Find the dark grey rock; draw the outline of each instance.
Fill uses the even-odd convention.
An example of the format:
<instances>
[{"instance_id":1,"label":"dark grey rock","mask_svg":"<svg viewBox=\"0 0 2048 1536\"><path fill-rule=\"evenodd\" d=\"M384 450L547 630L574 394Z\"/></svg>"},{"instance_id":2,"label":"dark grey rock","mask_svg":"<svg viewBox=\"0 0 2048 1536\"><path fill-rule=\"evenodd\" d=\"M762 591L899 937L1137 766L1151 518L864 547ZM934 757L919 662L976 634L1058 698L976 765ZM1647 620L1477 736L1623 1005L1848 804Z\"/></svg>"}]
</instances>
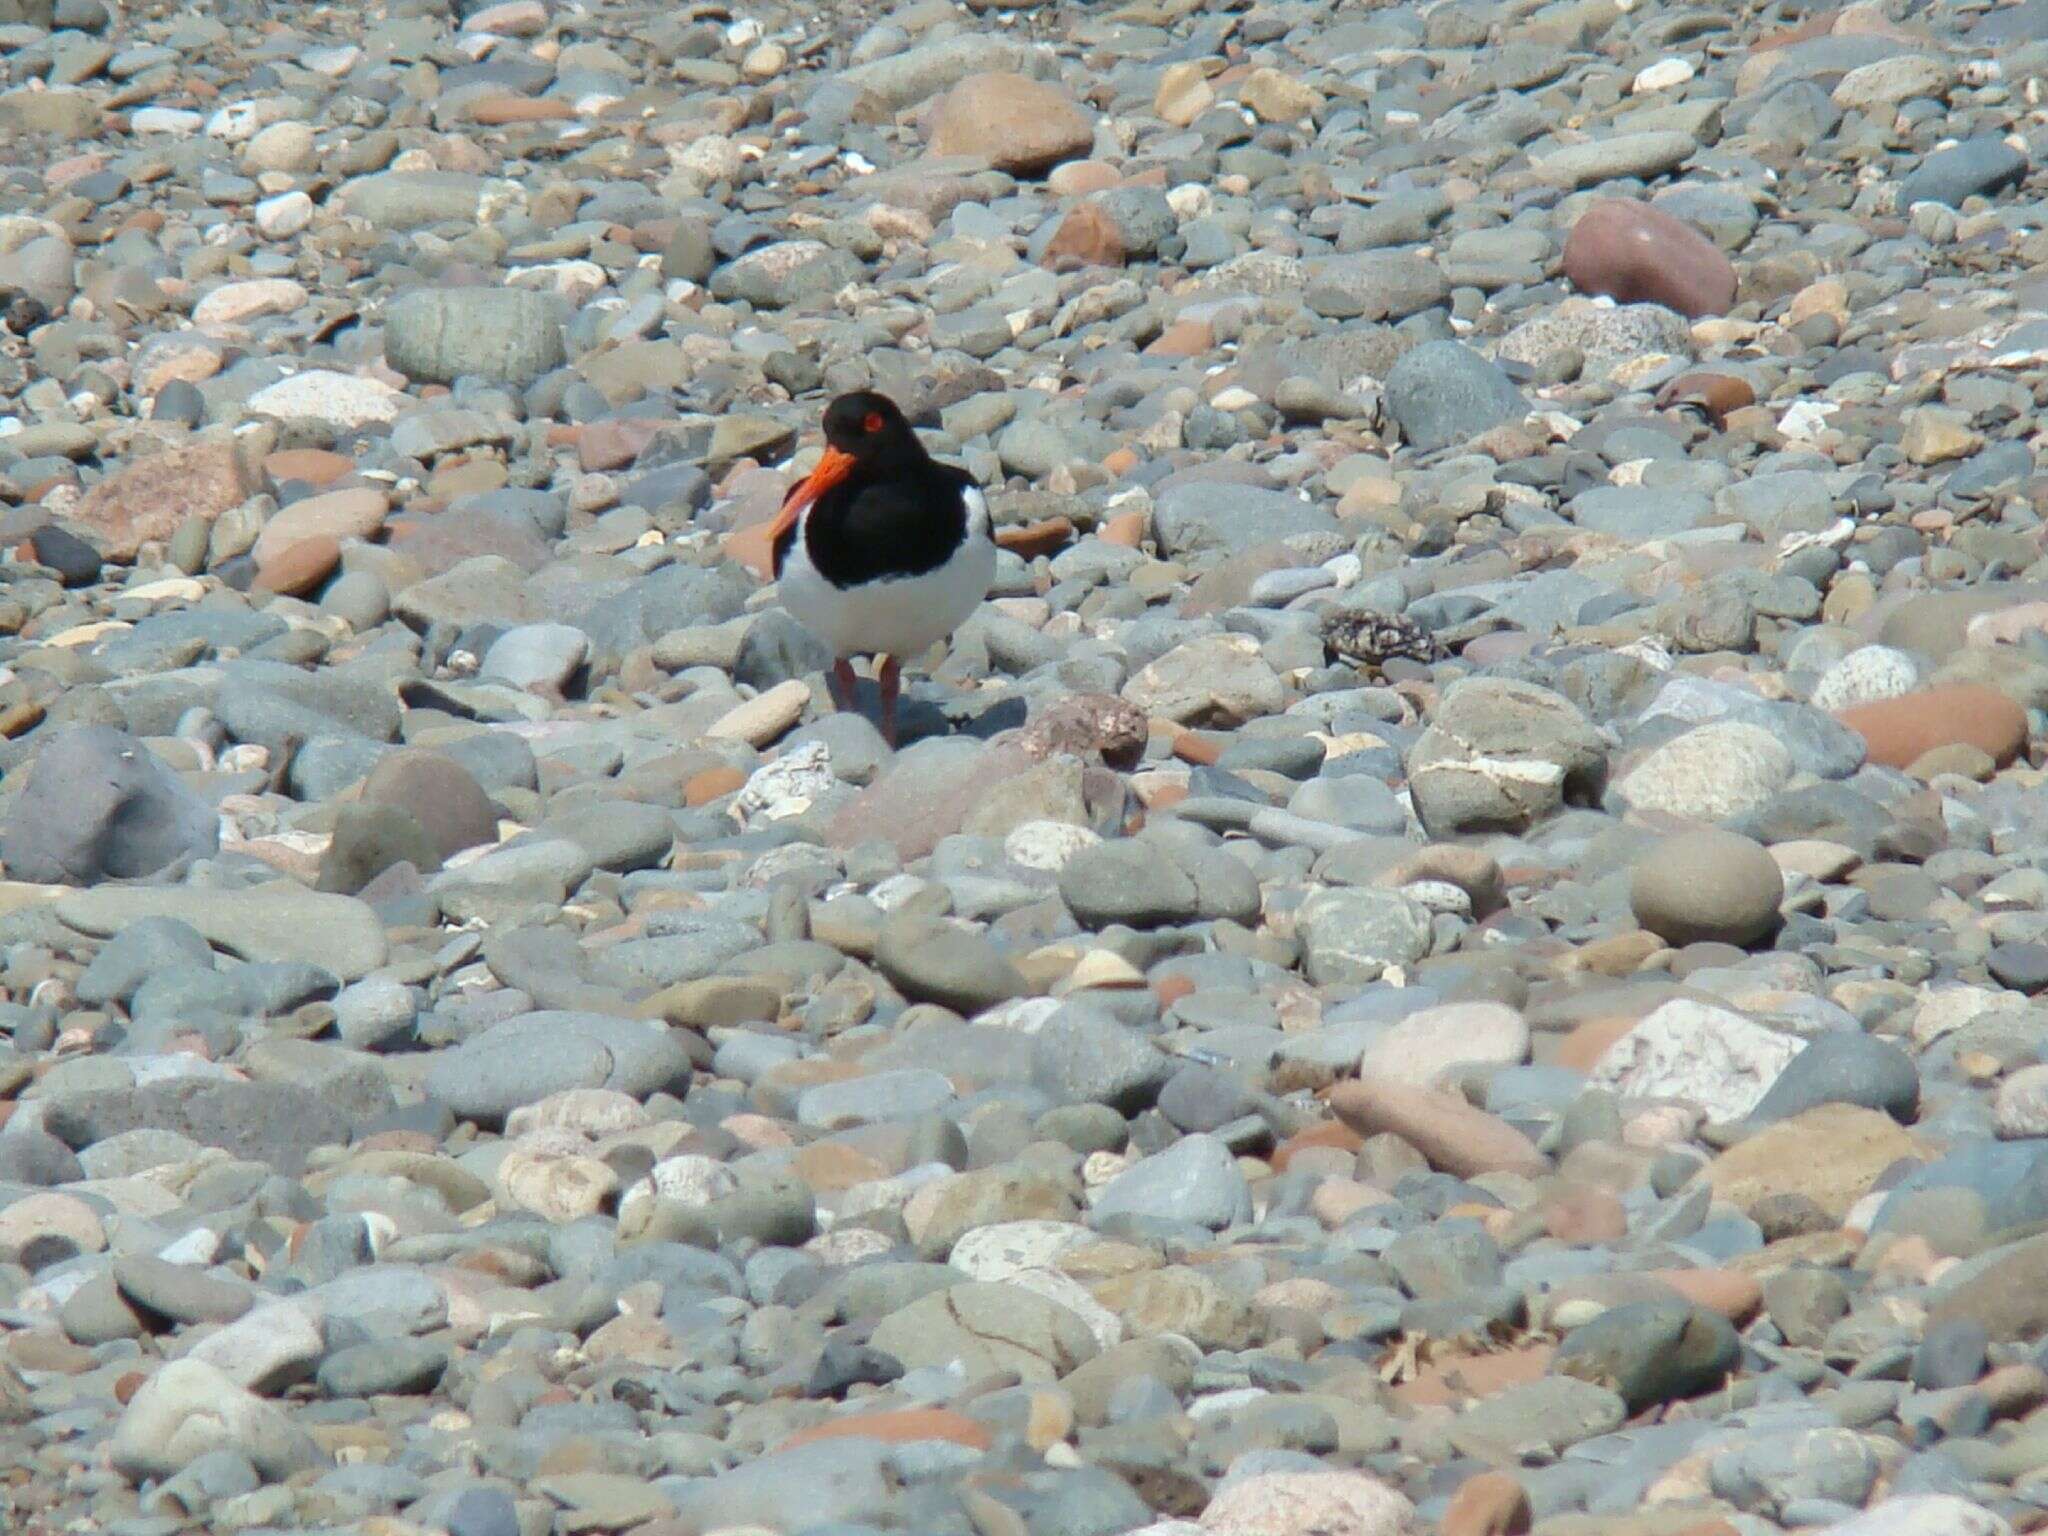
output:
<instances>
[{"instance_id":1,"label":"dark grey rock","mask_svg":"<svg viewBox=\"0 0 2048 1536\"><path fill-rule=\"evenodd\" d=\"M1842 1103L1882 1110L1906 1124L1917 1116L1921 1087L1919 1071L1910 1057L1891 1041L1848 1030L1819 1034L1780 1073L1751 1115L1761 1123L1787 1119L1819 1104Z\"/></svg>"},{"instance_id":2,"label":"dark grey rock","mask_svg":"<svg viewBox=\"0 0 2048 1536\"><path fill-rule=\"evenodd\" d=\"M1939 1390L1969 1386L1979 1379L1986 1367L1989 1336L1982 1324L1970 1318L1953 1318L1931 1325L1913 1355L1909 1375L1914 1385L1926 1390Z\"/></svg>"},{"instance_id":3,"label":"dark grey rock","mask_svg":"<svg viewBox=\"0 0 2048 1536\"><path fill-rule=\"evenodd\" d=\"M1683 1303L1635 1302L1614 1307L1567 1335L1559 1346L1551 1369L1556 1373L1606 1386L1620 1393L1633 1413L1657 1404L1698 1395L1720 1385L1737 1360L1741 1345L1731 1325L1718 1315Z\"/></svg>"},{"instance_id":4,"label":"dark grey rock","mask_svg":"<svg viewBox=\"0 0 2048 1536\"><path fill-rule=\"evenodd\" d=\"M1032 1077L1035 1085L1059 1104L1101 1103L1127 1115L1152 1103L1173 1065L1144 1034L1084 1006L1067 1005L1046 1022L1032 1041Z\"/></svg>"},{"instance_id":5,"label":"dark grey rock","mask_svg":"<svg viewBox=\"0 0 2048 1536\"><path fill-rule=\"evenodd\" d=\"M1176 557L1213 553L1231 554L1254 545L1308 533L1335 532L1337 522L1327 509L1292 493L1214 481L1190 480L1170 486L1160 494L1154 512L1154 526L1163 553Z\"/></svg>"},{"instance_id":6,"label":"dark grey rock","mask_svg":"<svg viewBox=\"0 0 2048 1536\"><path fill-rule=\"evenodd\" d=\"M12 880L84 885L152 876L186 858L210 856L219 848L219 822L212 808L184 786L138 739L110 726L90 725L60 731L38 752L0 830L0 859Z\"/></svg>"},{"instance_id":7,"label":"dark grey rock","mask_svg":"<svg viewBox=\"0 0 2048 1536\"><path fill-rule=\"evenodd\" d=\"M174 1131L203 1145L219 1147L238 1157L266 1164L282 1174L293 1177L303 1168L306 1153L316 1146L347 1141L349 1122L319 1094L295 1084L186 1078L146 1084L134 1089L90 1090L53 1097L45 1112L45 1128L76 1150L129 1130L148 1128Z\"/></svg>"},{"instance_id":8,"label":"dark grey rock","mask_svg":"<svg viewBox=\"0 0 2048 1536\"><path fill-rule=\"evenodd\" d=\"M80 1001L96 1006L112 1002L127 1002L154 973L182 966L211 971L214 963L213 951L202 936L188 925L173 918L146 918L129 925L106 942L78 980L76 990Z\"/></svg>"},{"instance_id":9,"label":"dark grey rock","mask_svg":"<svg viewBox=\"0 0 2048 1536\"><path fill-rule=\"evenodd\" d=\"M2021 182L2029 167L2028 157L1997 135L1975 137L1928 155L1899 185L1898 202L1902 211L1919 202L1936 202L1958 209L1970 195L1991 196Z\"/></svg>"},{"instance_id":10,"label":"dark grey rock","mask_svg":"<svg viewBox=\"0 0 2048 1536\"><path fill-rule=\"evenodd\" d=\"M1410 447L1425 453L1459 443L1506 422L1519 419L1528 409L1527 402L1499 366L1461 342L1443 340L1426 342L1401 356L1385 380L1387 407Z\"/></svg>"},{"instance_id":11,"label":"dark grey rock","mask_svg":"<svg viewBox=\"0 0 2048 1536\"><path fill-rule=\"evenodd\" d=\"M395 1339L365 1343L341 1349L322 1361L315 1378L322 1393L335 1398L359 1398L391 1394L414 1395L433 1392L447 1369L451 1355L446 1344L426 1339Z\"/></svg>"},{"instance_id":12,"label":"dark grey rock","mask_svg":"<svg viewBox=\"0 0 2048 1536\"><path fill-rule=\"evenodd\" d=\"M514 1109L560 1091L581 1087L606 1087L641 1097L664 1091L681 1095L692 1076L689 1056L661 1023L583 1013L542 1011L507 1020L437 1057L424 1076L424 1090L462 1117L496 1128Z\"/></svg>"}]
</instances>

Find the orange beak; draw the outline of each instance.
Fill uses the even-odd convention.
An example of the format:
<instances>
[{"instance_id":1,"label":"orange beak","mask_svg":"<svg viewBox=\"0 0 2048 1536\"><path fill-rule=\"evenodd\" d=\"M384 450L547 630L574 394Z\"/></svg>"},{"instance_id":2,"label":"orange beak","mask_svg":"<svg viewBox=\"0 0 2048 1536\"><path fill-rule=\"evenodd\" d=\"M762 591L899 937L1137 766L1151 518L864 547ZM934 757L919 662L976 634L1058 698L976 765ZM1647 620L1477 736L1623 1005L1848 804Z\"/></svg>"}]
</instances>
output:
<instances>
[{"instance_id":1,"label":"orange beak","mask_svg":"<svg viewBox=\"0 0 2048 1536\"><path fill-rule=\"evenodd\" d=\"M786 533L796 525L803 511L826 492L848 478L857 462L854 456L828 444L822 457L809 475L792 487L768 531L771 574L779 580L781 560L774 552Z\"/></svg>"}]
</instances>

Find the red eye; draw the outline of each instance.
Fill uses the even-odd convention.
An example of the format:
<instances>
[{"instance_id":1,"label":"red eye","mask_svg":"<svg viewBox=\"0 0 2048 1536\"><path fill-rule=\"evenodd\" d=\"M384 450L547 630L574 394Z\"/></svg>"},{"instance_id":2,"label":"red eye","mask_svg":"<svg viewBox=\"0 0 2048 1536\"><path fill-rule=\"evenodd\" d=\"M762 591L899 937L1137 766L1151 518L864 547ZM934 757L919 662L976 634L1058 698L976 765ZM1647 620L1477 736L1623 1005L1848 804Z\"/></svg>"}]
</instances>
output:
<instances>
[{"instance_id":1,"label":"red eye","mask_svg":"<svg viewBox=\"0 0 2048 1536\"><path fill-rule=\"evenodd\" d=\"M882 415L877 412L871 412L865 417L863 425L865 432L871 434L878 433L882 430L884 423Z\"/></svg>"}]
</instances>

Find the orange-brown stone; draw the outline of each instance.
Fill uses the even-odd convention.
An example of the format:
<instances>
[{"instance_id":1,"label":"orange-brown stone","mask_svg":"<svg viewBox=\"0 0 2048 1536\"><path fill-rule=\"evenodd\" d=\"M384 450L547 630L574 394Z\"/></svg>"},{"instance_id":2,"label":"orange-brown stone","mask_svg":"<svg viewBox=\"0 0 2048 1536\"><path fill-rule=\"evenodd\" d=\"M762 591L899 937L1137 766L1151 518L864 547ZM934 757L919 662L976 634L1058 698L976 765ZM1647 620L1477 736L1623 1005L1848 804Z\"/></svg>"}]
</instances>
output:
<instances>
[{"instance_id":1,"label":"orange-brown stone","mask_svg":"<svg viewBox=\"0 0 2048 1536\"><path fill-rule=\"evenodd\" d=\"M1836 718L1863 737L1870 762L1902 770L1928 752L1940 747L1961 744L1977 746L2001 767L2011 763L2025 746L2028 728L2024 709L2006 693L1985 684L1953 684L1926 689L1837 711Z\"/></svg>"},{"instance_id":2,"label":"orange-brown stone","mask_svg":"<svg viewBox=\"0 0 2048 1536\"><path fill-rule=\"evenodd\" d=\"M1529 1345L1490 1354L1466 1356L1425 1364L1413 1378L1392 1387L1392 1396L1407 1407L1441 1406L1452 1407L1470 1399L1483 1398L1538 1379L1547 1373L1556 1349L1552 1344Z\"/></svg>"},{"instance_id":3,"label":"orange-brown stone","mask_svg":"<svg viewBox=\"0 0 2048 1536\"><path fill-rule=\"evenodd\" d=\"M942 98L934 111L930 150L939 157L968 156L982 159L998 170L1021 176L1037 175L1086 153L1094 139L1093 120L1059 86L1013 73L997 71L971 75L959 81Z\"/></svg>"},{"instance_id":4,"label":"orange-brown stone","mask_svg":"<svg viewBox=\"0 0 2048 1536\"><path fill-rule=\"evenodd\" d=\"M1275 1173L1284 1173L1294 1158L1304 1152L1317 1149L1331 1149L1354 1154L1363 1144L1363 1138L1354 1130L1339 1121L1325 1121L1309 1127L1291 1136L1277 1146L1271 1160Z\"/></svg>"},{"instance_id":5,"label":"orange-brown stone","mask_svg":"<svg viewBox=\"0 0 2048 1536\"><path fill-rule=\"evenodd\" d=\"M1578 220L1566 241L1562 264L1569 280L1583 293L1611 296L1621 303L1659 303L1691 318L1725 313L1734 301L1738 281L1733 266L1713 242L1689 224L1646 203L1630 199L1603 199L1593 204Z\"/></svg>"},{"instance_id":6,"label":"orange-brown stone","mask_svg":"<svg viewBox=\"0 0 2048 1536\"><path fill-rule=\"evenodd\" d=\"M575 116L573 104L561 100L500 95L481 98L470 105L471 121L483 126L499 126L569 120Z\"/></svg>"},{"instance_id":7,"label":"orange-brown stone","mask_svg":"<svg viewBox=\"0 0 2048 1536\"><path fill-rule=\"evenodd\" d=\"M1066 517L1055 517L1020 526L1004 528L995 535L997 544L1027 560L1043 555L1050 555L1072 541L1075 531L1073 523Z\"/></svg>"},{"instance_id":8,"label":"orange-brown stone","mask_svg":"<svg viewBox=\"0 0 2048 1536\"><path fill-rule=\"evenodd\" d=\"M1747 381L1733 374L1708 371L1694 371L1671 380L1659 390L1655 402L1659 410L1679 406L1690 406L1703 412L1717 427L1724 426L1730 414L1754 404L1755 392Z\"/></svg>"},{"instance_id":9,"label":"orange-brown stone","mask_svg":"<svg viewBox=\"0 0 2048 1536\"><path fill-rule=\"evenodd\" d=\"M1588 1184L1564 1189L1542 1203L1540 1210L1548 1234L1558 1241L1574 1245L1590 1245L1617 1241L1627 1234L1626 1210L1612 1193Z\"/></svg>"},{"instance_id":10,"label":"orange-brown stone","mask_svg":"<svg viewBox=\"0 0 2048 1536\"><path fill-rule=\"evenodd\" d=\"M1574 1028L1559 1042L1554 1053L1554 1064L1583 1072L1589 1072L1611 1046L1636 1026L1641 1019L1634 1015L1615 1015L1587 1020Z\"/></svg>"},{"instance_id":11,"label":"orange-brown stone","mask_svg":"<svg viewBox=\"0 0 2048 1536\"><path fill-rule=\"evenodd\" d=\"M773 580L773 543L770 533L770 521L765 520L732 531L721 539L722 552L729 558L749 569L763 582Z\"/></svg>"},{"instance_id":12,"label":"orange-brown stone","mask_svg":"<svg viewBox=\"0 0 2048 1536\"><path fill-rule=\"evenodd\" d=\"M684 786L684 797L687 807L697 808L737 791L745 782L745 774L736 767L722 765L703 770L692 777Z\"/></svg>"},{"instance_id":13,"label":"orange-brown stone","mask_svg":"<svg viewBox=\"0 0 2048 1536\"><path fill-rule=\"evenodd\" d=\"M320 449L287 449L276 451L266 456L262 464L263 471L273 486L295 481L318 487L324 487L355 469L354 461L344 455Z\"/></svg>"},{"instance_id":14,"label":"orange-brown stone","mask_svg":"<svg viewBox=\"0 0 2048 1536\"><path fill-rule=\"evenodd\" d=\"M1069 264L1077 266L1123 266L1126 254L1120 231L1108 212L1096 204L1083 201L1067 213L1044 250L1042 260L1047 267Z\"/></svg>"},{"instance_id":15,"label":"orange-brown stone","mask_svg":"<svg viewBox=\"0 0 2048 1536\"><path fill-rule=\"evenodd\" d=\"M1749 1275L1731 1269L1675 1268L1647 1271L1647 1275L1668 1287L1693 1304L1718 1314L1739 1326L1753 1318L1763 1304L1759 1282Z\"/></svg>"},{"instance_id":16,"label":"orange-brown stone","mask_svg":"<svg viewBox=\"0 0 2048 1536\"><path fill-rule=\"evenodd\" d=\"M1098 535L1104 542L1122 547L1135 548L1144 540L1148 525L1146 515L1138 510L1116 513L1102 525Z\"/></svg>"},{"instance_id":17,"label":"orange-brown stone","mask_svg":"<svg viewBox=\"0 0 2048 1536\"><path fill-rule=\"evenodd\" d=\"M890 1170L877 1160L842 1144L831 1142L817 1142L799 1149L792 1158L791 1169L807 1187L818 1193L836 1193L886 1177Z\"/></svg>"},{"instance_id":18,"label":"orange-brown stone","mask_svg":"<svg viewBox=\"0 0 2048 1536\"><path fill-rule=\"evenodd\" d=\"M1328 1090L1328 1103L1340 1119L1363 1137L1386 1133L1398 1135L1422 1154L1435 1169L1461 1177L1503 1171L1531 1174L1547 1171L1548 1162L1525 1135L1501 1118L1473 1106L1457 1095L1429 1088L1390 1082L1346 1081Z\"/></svg>"},{"instance_id":19,"label":"orange-brown stone","mask_svg":"<svg viewBox=\"0 0 2048 1536\"><path fill-rule=\"evenodd\" d=\"M1502 1471L1486 1471L1473 1476L1459 1486L1446 1507L1439 1526L1441 1536L1521 1536L1531 1528L1532 1510L1526 1491L1515 1477Z\"/></svg>"},{"instance_id":20,"label":"orange-brown stone","mask_svg":"<svg viewBox=\"0 0 2048 1536\"><path fill-rule=\"evenodd\" d=\"M938 1440L948 1441L982 1451L993 1443L989 1428L952 1410L936 1407L851 1414L799 1431L778 1447L784 1451L817 1441L840 1438L867 1438L893 1443Z\"/></svg>"},{"instance_id":21,"label":"orange-brown stone","mask_svg":"<svg viewBox=\"0 0 2048 1536\"><path fill-rule=\"evenodd\" d=\"M340 544L332 535L315 532L267 556L252 584L257 591L301 597L314 590L334 571L340 560Z\"/></svg>"},{"instance_id":22,"label":"orange-brown stone","mask_svg":"<svg viewBox=\"0 0 2048 1536\"><path fill-rule=\"evenodd\" d=\"M1067 161L1051 170L1047 179L1048 190L1058 197L1079 197L1113 188L1122 183L1122 174L1108 163L1092 160Z\"/></svg>"},{"instance_id":23,"label":"orange-brown stone","mask_svg":"<svg viewBox=\"0 0 2048 1536\"><path fill-rule=\"evenodd\" d=\"M371 539L382 526L389 509L389 499L383 488L368 485L330 491L292 503L276 513L261 531L249 553L260 570L266 568L284 551L312 538L324 536L337 541Z\"/></svg>"},{"instance_id":24,"label":"orange-brown stone","mask_svg":"<svg viewBox=\"0 0 2048 1536\"><path fill-rule=\"evenodd\" d=\"M1182 319L1168 324L1155 339L1144 348L1144 354L1150 356L1185 358L1207 355L1215 346L1212 327L1204 320Z\"/></svg>"},{"instance_id":25,"label":"orange-brown stone","mask_svg":"<svg viewBox=\"0 0 2048 1536\"><path fill-rule=\"evenodd\" d=\"M618 420L589 423L579 428L575 445L580 468L587 472L618 469L631 464L667 423L657 419L627 418Z\"/></svg>"}]
</instances>

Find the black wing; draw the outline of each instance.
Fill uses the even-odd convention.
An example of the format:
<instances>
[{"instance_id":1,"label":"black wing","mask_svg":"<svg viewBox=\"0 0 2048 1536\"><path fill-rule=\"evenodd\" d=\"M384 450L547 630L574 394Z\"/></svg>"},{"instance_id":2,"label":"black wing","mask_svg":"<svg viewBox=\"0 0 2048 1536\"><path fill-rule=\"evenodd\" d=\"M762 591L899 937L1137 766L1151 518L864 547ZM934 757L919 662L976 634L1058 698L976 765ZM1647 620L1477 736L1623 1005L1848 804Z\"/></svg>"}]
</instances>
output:
<instances>
[{"instance_id":1,"label":"black wing","mask_svg":"<svg viewBox=\"0 0 2048 1536\"><path fill-rule=\"evenodd\" d=\"M966 472L949 465L929 464L921 473L841 485L827 492L812 509L808 519L807 550L814 566L833 585L845 588L876 580L920 575L941 567L959 548L967 535L968 513L964 492L977 484Z\"/></svg>"}]
</instances>

